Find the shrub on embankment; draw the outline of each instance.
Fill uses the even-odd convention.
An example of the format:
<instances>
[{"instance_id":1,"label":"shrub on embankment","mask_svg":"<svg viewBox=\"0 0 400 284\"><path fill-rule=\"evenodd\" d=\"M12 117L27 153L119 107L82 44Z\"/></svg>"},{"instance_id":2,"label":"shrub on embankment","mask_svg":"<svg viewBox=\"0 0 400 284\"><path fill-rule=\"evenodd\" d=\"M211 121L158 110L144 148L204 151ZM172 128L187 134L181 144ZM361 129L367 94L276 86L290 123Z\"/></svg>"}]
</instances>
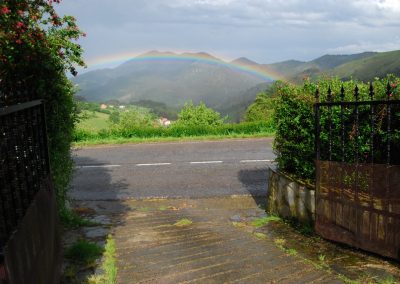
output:
<instances>
[{"instance_id":1,"label":"shrub on embankment","mask_svg":"<svg viewBox=\"0 0 400 284\"><path fill-rule=\"evenodd\" d=\"M369 91L370 84L352 80L344 81L335 78L331 79L322 79L314 83L307 80L302 86L297 86L286 83L277 82L274 118L276 127L274 148L279 169L303 179L314 179L315 175L315 124L314 113L315 93L319 88L320 96L320 101L327 101L328 87L332 90L333 101L340 101L340 90L343 85L345 92L344 101L354 101L354 90L357 85L359 89L359 100L370 100ZM351 157L355 156L353 151L359 151L358 156L367 158L370 151L370 125L370 107L358 107L360 122L359 137L355 137L354 127L354 108L346 109L344 115L344 123L346 131L346 138L345 153L347 162L351 162ZM386 87L389 81L391 87L392 99L400 99L400 91L398 86L400 79L392 76L382 79L376 79L373 83L375 100L386 100ZM332 133L332 155L334 161L342 158L340 107L333 108ZM375 135L382 145L376 148L384 149L386 120L386 109L382 106L376 112ZM398 120L392 122L394 131L392 137L394 145L399 145L400 139L399 112L392 115ZM325 107L321 112L320 120L322 125L327 125L328 117L328 111ZM326 129L320 134L321 145L328 145L328 136ZM377 151L375 154L378 160L382 154Z\"/></svg>"}]
</instances>

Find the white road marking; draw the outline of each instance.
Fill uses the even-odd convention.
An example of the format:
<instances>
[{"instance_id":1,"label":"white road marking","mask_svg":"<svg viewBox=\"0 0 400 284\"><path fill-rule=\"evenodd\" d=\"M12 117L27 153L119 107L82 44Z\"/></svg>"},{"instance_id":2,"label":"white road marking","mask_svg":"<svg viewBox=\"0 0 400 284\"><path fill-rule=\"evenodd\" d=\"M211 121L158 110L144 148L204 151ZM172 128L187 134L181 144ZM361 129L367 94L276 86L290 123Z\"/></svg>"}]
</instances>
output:
<instances>
[{"instance_id":1,"label":"white road marking","mask_svg":"<svg viewBox=\"0 0 400 284\"><path fill-rule=\"evenodd\" d=\"M190 164L219 164L224 162L222 161L199 161L195 162L190 162Z\"/></svg>"},{"instance_id":2,"label":"white road marking","mask_svg":"<svg viewBox=\"0 0 400 284\"><path fill-rule=\"evenodd\" d=\"M106 165L79 165L75 167L77 168L110 168L121 167L121 165L113 164L110 164ZM225 162L223 161L195 161L191 162L188 162L193 165L200 164L221 164ZM172 163L143 163L139 164L135 165L139 167L150 166L159 166L172 165ZM240 163L251 163L270 162L274 162L274 160L241 160Z\"/></svg>"},{"instance_id":3,"label":"white road marking","mask_svg":"<svg viewBox=\"0 0 400 284\"><path fill-rule=\"evenodd\" d=\"M160 166L167 165L171 165L171 163L149 163L145 164L137 164L135 165L140 167L143 166Z\"/></svg>"},{"instance_id":4,"label":"white road marking","mask_svg":"<svg viewBox=\"0 0 400 284\"><path fill-rule=\"evenodd\" d=\"M240 163L251 163L266 162L272 162L275 160L241 160Z\"/></svg>"},{"instance_id":5,"label":"white road marking","mask_svg":"<svg viewBox=\"0 0 400 284\"><path fill-rule=\"evenodd\" d=\"M120 165L84 165L80 166L77 166L77 168L107 168L120 167Z\"/></svg>"}]
</instances>

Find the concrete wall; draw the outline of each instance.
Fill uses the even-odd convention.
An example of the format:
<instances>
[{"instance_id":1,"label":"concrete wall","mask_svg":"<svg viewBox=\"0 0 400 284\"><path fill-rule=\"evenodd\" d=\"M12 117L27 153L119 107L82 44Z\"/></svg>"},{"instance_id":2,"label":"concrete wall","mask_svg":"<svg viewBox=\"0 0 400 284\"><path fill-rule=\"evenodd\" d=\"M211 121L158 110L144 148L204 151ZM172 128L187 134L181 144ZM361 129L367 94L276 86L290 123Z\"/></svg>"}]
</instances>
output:
<instances>
[{"instance_id":1,"label":"concrete wall","mask_svg":"<svg viewBox=\"0 0 400 284\"><path fill-rule=\"evenodd\" d=\"M274 169L270 168L269 171L269 175L267 199L267 211L273 214L288 218L295 218L299 221L305 224L313 224L315 220L315 190L299 183L287 176Z\"/></svg>"}]
</instances>

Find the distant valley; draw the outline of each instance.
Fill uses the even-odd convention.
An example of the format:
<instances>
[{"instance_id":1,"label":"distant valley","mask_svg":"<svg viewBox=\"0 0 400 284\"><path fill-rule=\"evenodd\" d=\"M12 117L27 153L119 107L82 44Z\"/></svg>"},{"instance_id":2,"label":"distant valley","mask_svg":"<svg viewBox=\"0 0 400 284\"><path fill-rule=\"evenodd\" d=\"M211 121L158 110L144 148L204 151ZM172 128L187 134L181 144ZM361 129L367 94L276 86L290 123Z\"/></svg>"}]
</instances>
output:
<instances>
[{"instance_id":1,"label":"distant valley","mask_svg":"<svg viewBox=\"0 0 400 284\"><path fill-rule=\"evenodd\" d=\"M370 52L348 55L326 55L308 62L292 60L270 64L261 64L245 58L239 58L231 62L226 62L207 53L191 53L177 54L169 52L152 51L132 59L113 69L102 69L88 72L78 76L72 80L79 86L79 95L89 101L104 102L110 100L117 100L123 103L148 102L161 103L171 108L180 108L185 102L190 101L197 103L201 101L225 115L229 115L232 120L238 120L260 91L264 90L276 79L286 80L295 83L301 83L304 77L316 78L322 75L337 76L343 79L355 78L364 81L371 80L375 77L383 77L390 73L400 76L400 51L396 51L380 53Z\"/></svg>"}]
</instances>

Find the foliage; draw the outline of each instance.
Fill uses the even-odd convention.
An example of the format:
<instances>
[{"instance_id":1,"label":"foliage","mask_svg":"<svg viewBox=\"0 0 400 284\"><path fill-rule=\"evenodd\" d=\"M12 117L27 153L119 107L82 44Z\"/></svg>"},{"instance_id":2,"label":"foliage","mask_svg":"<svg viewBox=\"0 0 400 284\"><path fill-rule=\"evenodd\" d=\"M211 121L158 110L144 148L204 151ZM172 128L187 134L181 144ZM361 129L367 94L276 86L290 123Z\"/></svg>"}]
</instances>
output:
<instances>
[{"instance_id":1,"label":"foliage","mask_svg":"<svg viewBox=\"0 0 400 284\"><path fill-rule=\"evenodd\" d=\"M77 106L77 110L80 112L85 110L88 111L97 112L95 111L100 111L100 104L98 103L92 102L88 102L79 100L74 97Z\"/></svg>"},{"instance_id":2,"label":"foliage","mask_svg":"<svg viewBox=\"0 0 400 284\"><path fill-rule=\"evenodd\" d=\"M296 86L280 82L277 88L277 100L275 106L275 113L276 137L274 143L274 149L277 156L276 160L280 169L305 179L314 179L315 171L314 161L315 157L314 141L315 135L315 125L313 107L315 100L315 93L318 87L321 95L320 101L327 101L328 88L331 88L334 102L340 100L340 90L343 85L345 92L345 101L354 101L354 90L357 84L359 91L359 100L369 100L369 85L351 80L343 82L335 78L321 79L316 84L306 80L302 86ZM370 150L370 107L359 107L360 126L358 138L355 135L354 120L354 107L344 110L345 140L345 153L346 161L350 162L354 152L358 150L358 155L367 161ZM332 109L334 119L332 121L332 159L340 161L342 157L340 107L336 107ZM373 83L375 92L375 99L386 99L386 86L389 80L392 85L392 94L391 99L398 99L400 95L398 88L399 78L390 76L380 81L377 77ZM383 150L385 141L386 109L382 106L376 109L376 120L375 124L376 134L375 148ZM321 112L320 122L321 126L321 148L326 149L328 145L327 125L329 120L327 108L323 108ZM400 136L397 132L393 137L393 147L398 147L400 140ZM383 158L382 151L375 151L376 163ZM392 121L394 130L399 121L397 118L397 122ZM397 151L393 149L393 154Z\"/></svg>"},{"instance_id":3,"label":"foliage","mask_svg":"<svg viewBox=\"0 0 400 284\"><path fill-rule=\"evenodd\" d=\"M245 121L251 122L260 121L272 121L274 114L274 103L275 99L274 94L276 94L276 84L273 84L269 89L263 92L259 93L256 97L254 102L247 108L245 116Z\"/></svg>"},{"instance_id":4,"label":"foliage","mask_svg":"<svg viewBox=\"0 0 400 284\"><path fill-rule=\"evenodd\" d=\"M198 106L196 106L192 102L184 104L184 106L178 114L178 119L176 124L180 126L221 126L226 118L221 118L220 114L212 109L207 107L203 102L200 102Z\"/></svg>"},{"instance_id":5,"label":"foliage","mask_svg":"<svg viewBox=\"0 0 400 284\"><path fill-rule=\"evenodd\" d=\"M76 263L80 263L86 265L91 265L95 260L101 256L103 252L103 248L92 242L82 239L83 240L79 240L68 248L65 253L66 258L67 258Z\"/></svg>"},{"instance_id":6,"label":"foliage","mask_svg":"<svg viewBox=\"0 0 400 284\"><path fill-rule=\"evenodd\" d=\"M97 132L101 130L101 129L105 129L110 127L110 122L109 122L111 115L99 112L91 112L85 110L81 112L79 116L80 118L79 122L76 126L77 129L83 129L88 131Z\"/></svg>"},{"instance_id":7,"label":"foliage","mask_svg":"<svg viewBox=\"0 0 400 284\"><path fill-rule=\"evenodd\" d=\"M70 210L64 210L60 212L60 216L63 224L65 228L73 229L85 226L94 226L98 225L98 223L85 219L75 212Z\"/></svg>"},{"instance_id":8,"label":"foliage","mask_svg":"<svg viewBox=\"0 0 400 284\"><path fill-rule=\"evenodd\" d=\"M231 137L239 135L241 137L244 135L271 135L275 130L272 120L266 121L243 122L236 124L222 123L219 114L201 104L197 107L192 104L187 104L187 109L182 111L186 121L174 122L168 127L161 127L152 113L148 108L129 105L124 109L114 109L108 117L108 121L102 119L108 115L82 110L80 116L85 118L81 120L75 132L74 142L96 143L103 141L102 143L113 143L128 139L162 139L167 138L220 136L220 138L227 136ZM94 105L91 103L80 103L83 109L98 109L100 104ZM205 123L193 123L199 117ZM197 114L189 119L189 114L194 109L196 110L192 112ZM106 126L107 122L111 127ZM211 116L211 120L206 119Z\"/></svg>"},{"instance_id":9,"label":"foliage","mask_svg":"<svg viewBox=\"0 0 400 284\"><path fill-rule=\"evenodd\" d=\"M113 111L112 113L111 111L109 118L109 122L112 124L118 124L120 121L120 112L118 111Z\"/></svg>"},{"instance_id":10,"label":"foliage","mask_svg":"<svg viewBox=\"0 0 400 284\"><path fill-rule=\"evenodd\" d=\"M73 135L74 123L77 119L74 104L72 98L74 91L73 86L66 77L66 71L76 75L75 65L84 65L81 59L82 48L73 41L84 35L78 28L73 17L69 16L59 17L54 9L53 4L61 0L18 0L3 0L0 4L0 93L11 94L29 91L32 99L44 99L46 103L46 112L49 141L50 162L57 195L57 199L60 209L64 211L64 203L66 196L66 191L72 170L72 161L70 157L70 145Z\"/></svg>"},{"instance_id":11,"label":"foliage","mask_svg":"<svg viewBox=\"0 0 400 284\"><path fill-rule=\"evenodd\" d=\"M110 234L106 240L105 250L103 256L103 261L101 267L103 271L103 275L94 275L89 278L88 281L89 284L115 284L117 279L116 280L117 275L116 254L116 248L115 241Z\"/></svg>"},{"instance_id":12,"label":"foliage","mask_svg":"<svg viewBox=\"0 0 400 284\"><path fill-rule=\"evenodd\" d=\"M274 147L277 158L276 159L280 169L296 174L302 177L313 177L314 169L313 161L314 157L314 131L314 118L312 110L313 100L312 92L316 90L308 90L307 87L302 88L287 84L279 83L277 90L277 95L278 99L275 108L275 114L276 136L274 142Z\"/></svg>"},{"instance_id":13,"label":"foliage","mask_svg":"<svg viewBox=\"0 0 400 284\"><path fill-rule=\"evenodd\" d=\"M260 218L259 218L252 220L251 225L258 228L259 227L261 227L267 224L272 221L277 222L282 221L282 219L280 217L271 215L272 216L268 216Z\"/></svg>"},{"instance_id":14,"label":"foliage","mask_svg":"<svg viewBox=\"0 0 400 284\"><path fill-rule=\"evenodd\" d=\"M155 118L153 114L147 109L141 108L132 108L122 112L118 114L118 119L113 118L110 122L117 122L112 126L115 128L122 131L130 131L139 127L150 127L153 125Z\"/></svg>"},{"instance_id":15,"label":"foliage","mask_svg":"<svg viewBox=\"0 0 400 284\"><path fill-rule=\"evenodd\" d=\"M115 242L111 235L109 235L107 239L107 242L105 248L105 260L103 266L106 275L106 279L105 283L110 284L116 283L117 270L116 263L116 247Z\"/></svg>"},{"instance_id":16,"label":"foliage","mask_svg":"<svg viewBox=\"0 0 400 284\"><path fill-rule=\"evenodd\" d=\"M174 108L168 106L164 103L160 102L156 102L151 100L139 100L141 101L132 102L131 104L142 107L149 108L156 116L161 117L165 117L171 120L176 120L177 118L177 110Z\"/></svg>"},{"instance_id":17,"label":"foliage","mask_svg":"<svg viewBox=\"0 0 400 284\"><path fill-rule=\"evenodd\" d=\"M184 218L182 219L181 219L175 223L174 222L174 226L181 227L183 227L188 226L193 224L193 221L189 220L191 219Z\"/></svg>"},{"instance_id":18,"label":"foliage","mask_svg":"<svg viewBox=\"0 0 400 284\"><path fill-rule=\"evenodd\" d=\"M114 138L116 139L121 138L152 138L175 137L185 137L208 136L215 135L228 136L238 134L258 134L262 133L267 134L272 134L275 130L273 125L271 123L260 121L262 122L246 122L238 124L223 124L219 126L182 126L178 124L173 124L169 127L162 127L140 126L130 129L114 128L97 132L93 132L81 129L77 129L75 132L75 142L89 141Z\"/></svg>"}]
</instances>

